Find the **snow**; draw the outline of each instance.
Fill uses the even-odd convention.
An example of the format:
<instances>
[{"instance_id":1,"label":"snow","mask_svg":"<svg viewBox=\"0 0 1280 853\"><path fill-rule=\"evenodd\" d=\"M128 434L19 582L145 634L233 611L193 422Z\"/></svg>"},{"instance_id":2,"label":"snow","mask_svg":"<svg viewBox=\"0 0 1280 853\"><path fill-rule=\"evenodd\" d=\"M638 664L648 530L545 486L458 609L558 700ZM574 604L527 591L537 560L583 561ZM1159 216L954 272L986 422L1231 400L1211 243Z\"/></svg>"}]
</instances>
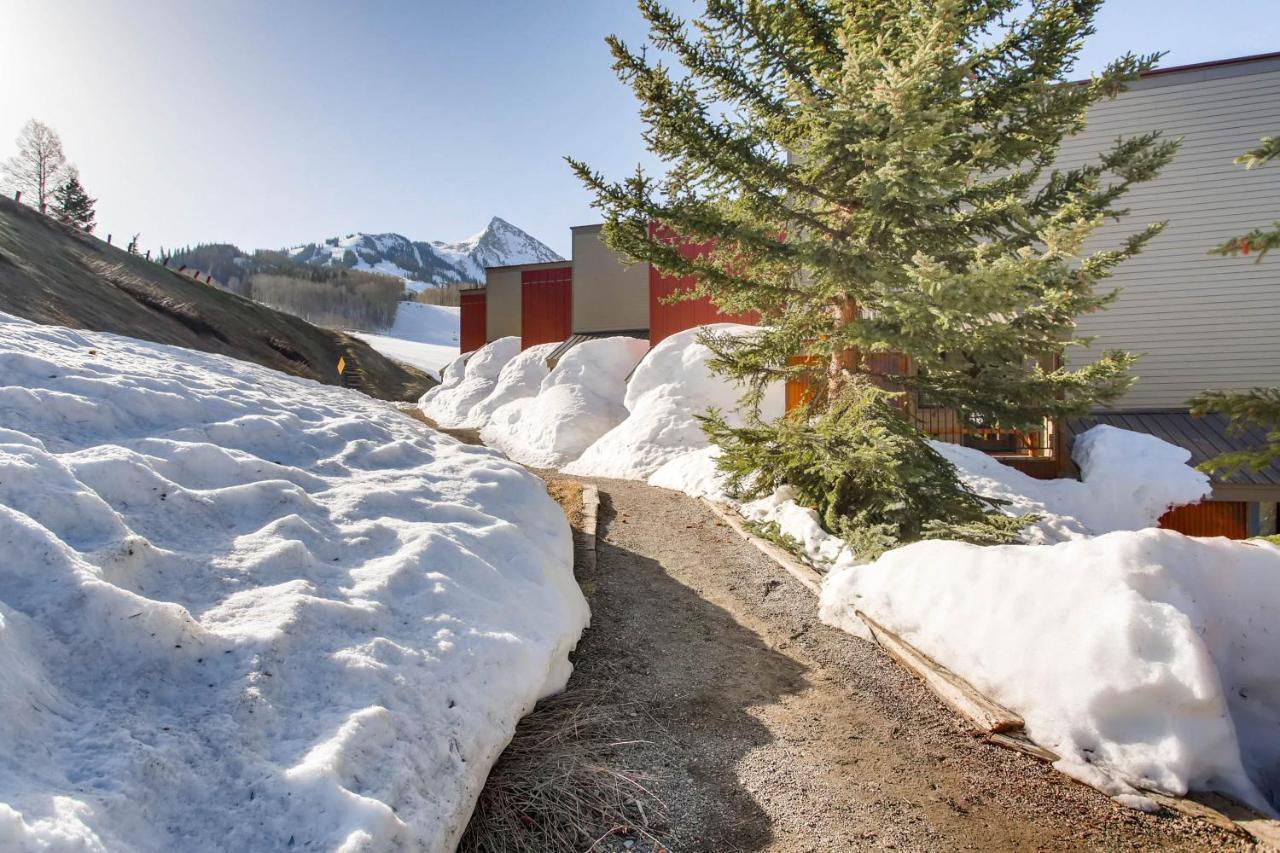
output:
<instances>
[{"instance_id":1,"label":"snow","mask_svg":"<svg viewBox=\"0 0 1280 853\"><path fill-rule=\"evenodd\" d=\"M1191 453L1156 437L1101 424L1076 437L1072 454L1080 469L1082 479L1036 480L980 451L955 444L931 442L933 448L958 467L963 481L980 494L1012 501L1006 512L1013 515L1034 512L1043 518L1032 530L1030 542L1047 543L1120 530L1130 530L1153 526L1166 511L1175 506L1194 503L1211 494L1210 479L1187 464Z\"/></svg>"},{"instance_id":2,"label":"snow","mask_svg":"<svg viewBox=\"0 0 1280 853\"><path fill-rule=\"evenodd\" d=\"M648 341L623 336L584 341L568 351L542 382L536 395L514 400L498 408L481 431L481 438L485 444L497 448L516 461L538 468L558 468L581 455L584 450L628 416L623 401L626 389L626 378L648 349Z\"/></svg>"},{"instance_id":3,"label":"snow","mask_svg":"<svg viewBox=\"0 0 1280 853\"><path fill-rule=\"evenodd\" d=\"M721 450L716 444L708 446L674 457L654 471L647 480L650 485L682 492L696 498L707 498L722 501L728 501L725 495L726 485L725 474L716 466Z\"/></svg>"},{"instance_id":4,"label":"snow","mask_svg":"<svg viewBox=\"0 0 1280 853\"><path fill-rule=\"evenodd\" d=\"M815 566L827 570L819 607L824 621L870 640L857 611L862 611L1024 718L1031 738L1061 756L1057 768L1138 808L1155 807L1142 789L1180 795L1191 789L1223 791L1267 812L1280 800L1280 679L1280 644L1272 634L1280 598L1280 550L1266 544L1195 538L1151 527L1170 506L1198 501L1209 493L1208 478L1188 466L1189 453L1153 437L1101 425L1077 437L1074 452L1084 480L1039 481L978 451L941 443L932 445L958 467L961 478L979 493L1012 501L1005 512L1043 515L1021 545L985 547L950 541L919 542L890 551L871 564L862 563L787 487L738 507L744 518L777 525ZM655 474L694 494L699 489L696 466L677 464Z\"/></svg>"},{"instance_id":5,"label":"snow","mask_svg":"<svg viewBox=\"0 0 1280 853\"><path fill-rule=\"evenodd\" d=\"M782 486L768 496L741 504L738 508L741 515L751 521L764 525L775 524L781 534L799 544L806 558L812 565L828 571L859 561L842 539L827 532L822 526L816 510L800 504L794 491L790 486Z\"/></svg>"},{"instance_id":6,"label":"snow","mask_svg":"<svg viewBox=\"0 0 1280 853\"><path fill-rule=\"evenodd\" d=\"M418 401L423 412L439 426L453 428L463 426L472 407L483 400L495 389L503 367L520 353L520 338L509 336L492 341L473 353L460 368L463 372L459 379L456 373L446 375L446 381L425 393ZM449 364L450 369L459 362L455 361Z\"/></svg>"},{"instance_id":7,"label":"snow","mask_svg":"<svg viewBox=\"0 0 1280 853\"><path fill-rule=\"evenodd\" d=\"M549 373L546 360L561 343L556 342L535 345L523 351L514 357L503 367L491 392L483 399L471 407L464 422L465 427L480 428L487 424L495 411L502 406L512 401L537 394L543 381Z\"/></svg>"},{"instance_id":8,"label":"snow","mask_svg":"<svg viewBox=\"0 0 1280 853\"><path fill-rule=\"evenodd\" d=\"M1121 531L1047 546L1021 545L985 547L947 541L921 542L888 552L870 566L848 566L828 576L821 595L821 617L828 623L867 638L867 631L855 614L860 609L1024 718L1031 738L1061 756L1057 768L1138 808L1153 808L1142 788L1180 796L1189 789L1220 790L1273 815L1280 795L1280 652L1275 615L1280 609L1280 550L1266 543L1188 537L1170 530Z\"/></svg>"},{"instance_id":9,"label":"snow","mask_svg":"<svg viewBox=\"0 0 1280 853\"><path fill-rule=\"evenodd\" d=\"M562 687L569 673L568 655L589 615L572 575L572 541L565 518L537 478L491 451L459 444L358 393L288 376L233 359L108 335L41 326L0 314L0 615L0 848L7 850L201 849L258 850L453 849L491 764L535 699Z\"/></svg>"},{"instance_id":10,"label":"snow","mask_svg":"<svg viewBox=\"0 0 1280 853\"><path fill-rule=\"evenodd\" d=\"M393 325L376 333L350 332L353 336L363 340L383 355L426 371L437 378L442 367L458 355L460 315L457 307L430 305L402 300L398 305Z\"/></svg>"},{"instance_id":11,"label":"snow","mask_svg":"<svg viewBox=\"0 0 1280 853\"><path fill-rule=\"evenodd\" d=\"M715 324L682 331L663 340L641 361L627 385L624 403L629 415L623 421L587 448L580 457L564 468L564 472L579 475L643 480L678 456L705 448L709 442L694 416L717 407L731 423L741 423L739 401L744 389L730 380L713 373L706 365L713 353L698 340L702 332L743 335L756 331L756 327L736 324ZM781 415L784 408L784 388L779 382L767 390L760 412L769 418Z\"/></svg>"},{"instance_id":12,"label":"snow","mask_svg":"<svg viewBox=\"0 0 1280 853\"><path fill-rule=\"evenodd\" d=\"M404 340L399 338L363 332L348 332L353 336L367 342L374 350L391 359L417 368L426 372L433 377L438 378L440 368L457 355L458 347L444 347Z\"/></svg>"},{"instance_id":13,"label":"snow","mask_svg":"<svg viewBox=\"0 0 1280 853\"><path fill-rule=\"evenodd\" d=\"M920 542L890 551L869 566L821 526L816 511L800 504L789 487L737 507L745 519L776 526L812 564L828 572L819 602L823 621L870 640L858 611L864 612L1026 719L1029 736L1062 757L1056 767L1138 809L1156 807L1143 790L1182 796L1190 789L1223 791L1269 814L1280 802L1280 640L1273 635L1280 606L1280 550L1266 543L1194 538L1152 528L1167 509L1208 496L1209 479L1189 466L1189 453L1154 437L1101 425L1076 438L1075 455L1083 480L1037 481L975 449L933 443L977 492L1010 501L1006 513L1041 515L1023 544L986 548L958 542ZM714 468L718 448L707 447L670 457L648 476L650 484L723 500L723 476ZM660 432L636 430L641 439L614 442L613 450L644 455L643 441ZM627 430L626 422L595 445L602 448ZM627 467L592 464L591 471L628 472Z\"/></svg>"},{"instance_id":14,"label":"snow","mask_svg":"<svg viewBox=\"0 0 1280 853\"><path fill-rule=\"evenodd\" d=\"M1029 476L980 451L955 444L932 441L931 446L956 467L961 480L980 494L1009 502L1001 510L1010 515L1035 513L1040 519L1021 533L1024 543L1039 545L1082 539L1119 530L1134 530L1155 526L1161 515L1174 506L1196 503L1211 492L1209 478L1188 465L1190 453L1155 437L1100 424L1077 437L1072 452L1084 480L1040 480ZM757 523L778 525L780 532L802 544L805 557L820 570L833 570L860 562L839 538L823 530L815 510L799 505L790 489L783 487L769 496L739 505L740 514ZM681 472L679 459L674 470L662 473L671 488L725 500L709 491L722 481L703 479L708 490L700 493L696 459L690 471Z\"/></svg>"}]
</instances>

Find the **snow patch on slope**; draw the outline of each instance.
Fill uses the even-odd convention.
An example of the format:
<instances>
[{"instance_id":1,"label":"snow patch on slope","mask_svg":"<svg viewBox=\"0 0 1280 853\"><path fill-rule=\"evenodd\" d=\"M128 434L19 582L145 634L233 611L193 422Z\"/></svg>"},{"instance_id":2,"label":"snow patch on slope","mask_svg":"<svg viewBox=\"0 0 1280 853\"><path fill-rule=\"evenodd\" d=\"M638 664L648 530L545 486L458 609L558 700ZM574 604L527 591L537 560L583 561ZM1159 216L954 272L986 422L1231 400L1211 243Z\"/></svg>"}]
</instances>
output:
<instances>
[{"instance_id":1,"label":"snow patch on slope","mask_svg":"<svg viewBox=\"0 0 1280 853\"><path fill-rule=\"evenodd\" d=\"M42 326L0 314L0 618L0 847L69 849L453 849L491 764L537 697L562 688L570 669L567 657L587 619L587 607L572 577L572 539L563 515L539 480L491 451L459 444L360 394L287 376L233 359L109 335Z\"/></svg>"},{"instance_id":2,"label":"snow patch on slope","mask_svg":"<svg viewBox=\"0 0 1280 853\"><path fill-rule=\"evenodd\" d=\"M438 380L440 370L459 353L460 308L451 306L430 305L402 300L398 305L395 319L391 327L373 333L349 331L352 336L362 339L379 352L393 359L425 370Z\"/></svg>"}]
</instances>

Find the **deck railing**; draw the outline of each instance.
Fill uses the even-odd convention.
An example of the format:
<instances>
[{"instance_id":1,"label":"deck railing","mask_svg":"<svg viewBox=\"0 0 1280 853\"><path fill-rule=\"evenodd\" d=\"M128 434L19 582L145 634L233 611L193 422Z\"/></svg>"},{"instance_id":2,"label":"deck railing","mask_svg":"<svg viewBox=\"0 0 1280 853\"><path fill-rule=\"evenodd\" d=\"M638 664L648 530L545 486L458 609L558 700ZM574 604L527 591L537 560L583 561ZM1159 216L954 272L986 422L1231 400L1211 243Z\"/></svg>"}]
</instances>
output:
<instances>
[{"instance_id":1,"label":"deck railing","mask_svg":"<svg viewBox=\"0 0 1280 853\"><path fill-rule=\"evenodd\" d=\"M960 414L953 409L934 407L916 407L913 414L922 431L940 441L959 444L981 450L995 457L1053 459L1057 450L1057 426L1050 420L1046 420L1041 428L1030 430L1014 430L988 429L966 423Z\"/></svg>"}]
</instances>

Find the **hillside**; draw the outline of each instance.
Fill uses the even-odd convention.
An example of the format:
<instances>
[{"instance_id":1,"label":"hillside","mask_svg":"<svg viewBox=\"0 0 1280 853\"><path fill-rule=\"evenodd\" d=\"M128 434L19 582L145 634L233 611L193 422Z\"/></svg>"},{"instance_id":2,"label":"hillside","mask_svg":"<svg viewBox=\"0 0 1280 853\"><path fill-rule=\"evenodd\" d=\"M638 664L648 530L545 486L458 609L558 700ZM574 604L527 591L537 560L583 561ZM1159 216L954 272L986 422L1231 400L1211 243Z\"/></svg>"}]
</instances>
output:
<instances>
[{"instance_id":1,"label":"hillside","mask_svg":"<svg viewBox=\"0 0 1280 853\"><path fill-rule=\"evenodd\" d=\"M359 232L293 247L280 251L261 250L249 254L230 244L208 244L172 253L175 261L211 274L219 282L227 283L259 272L286 273L291 265L340 266L382 273L401 278L410 291L421 291L429 287L458 282L484 282L484 267L559 260L560 256L547 246L519 228L495 216L481 232L461 241L415 241L396 233L374 234Z\"/></svg>"},{"instance_id":2,"label":"hillside","mask_svg":"<svg viewBox=\"0 0 1280 853\"><path fill-rule=\"evenodd\" d=\"M340 384L336 366L341 357L349 366L347 383L378 398L400 400L415 398L436 382L421 371L396 363L350 335L317 327L299 319L189 278L58 223L6 198L0 198L0 310L40 323L114 333L226 355L331 385Z\"/></svg>"}]
</instances>

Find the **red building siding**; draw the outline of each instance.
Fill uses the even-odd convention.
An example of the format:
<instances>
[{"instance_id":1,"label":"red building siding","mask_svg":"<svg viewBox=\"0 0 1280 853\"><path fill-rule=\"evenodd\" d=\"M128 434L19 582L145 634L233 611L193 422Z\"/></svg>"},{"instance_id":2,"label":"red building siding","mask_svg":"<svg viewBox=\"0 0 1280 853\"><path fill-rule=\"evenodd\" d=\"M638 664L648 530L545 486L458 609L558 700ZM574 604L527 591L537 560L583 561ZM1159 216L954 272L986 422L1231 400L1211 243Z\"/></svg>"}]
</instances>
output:
<instances>
[{"instance_id":1,"label":"red building siding","mask_svg":"<svg viewBox=\"0 0 1280 853\"><path fill-rule=\"evenodd\" d=\"M485 290L465 292L460 295L460 352L470 352L483 346L486 342L487 327L486 314L487 303Z\"/></svg>"},{"instance_id":2,"label":"red building siding","mask_svg":"<svg viewBox=\"0 0 1280 853\"><path fill-rule=\"evenodd\" d=\"M522 350L537 344L564 341L572 334L572 266L558 268L526 270L521 273L521 326Z\"/></svg>"},{"instance_id":3,"label":"red building siding","mask_svg":"<svg viewBox=\"0 0 1280 853\"><path fill-rule=\"evenodd\" d=\"M694 276L676 277L661 274L650 264L649 271L649 286L650 344L655 345L671 335L701 325L712 323L731 322L755 325L760 320L755 312L735 315L724 314L706 297L669 303L662 301L667 297L694 284ZM681 255L687 258L695 258L713 249L714 243L682 243L679 249ZM679 238L663 231L656 223L651 223L650 233L674 242Z\"/></svg>"},{"instance_id":4,"label":"red building siding","mask_svg":"<svg viewBox=\"0 0 1280 853\"><path fill-rule=\"evenodd\" d=\"M1217 501L1207 500L1194 504L1175 507L1164 514L1159 520L1159 528L1174 530L1190 536L1222 536L1234 539L1244 539L1248 537L1248 504L1242 501Z\"/></svg>"}]
</instances>

